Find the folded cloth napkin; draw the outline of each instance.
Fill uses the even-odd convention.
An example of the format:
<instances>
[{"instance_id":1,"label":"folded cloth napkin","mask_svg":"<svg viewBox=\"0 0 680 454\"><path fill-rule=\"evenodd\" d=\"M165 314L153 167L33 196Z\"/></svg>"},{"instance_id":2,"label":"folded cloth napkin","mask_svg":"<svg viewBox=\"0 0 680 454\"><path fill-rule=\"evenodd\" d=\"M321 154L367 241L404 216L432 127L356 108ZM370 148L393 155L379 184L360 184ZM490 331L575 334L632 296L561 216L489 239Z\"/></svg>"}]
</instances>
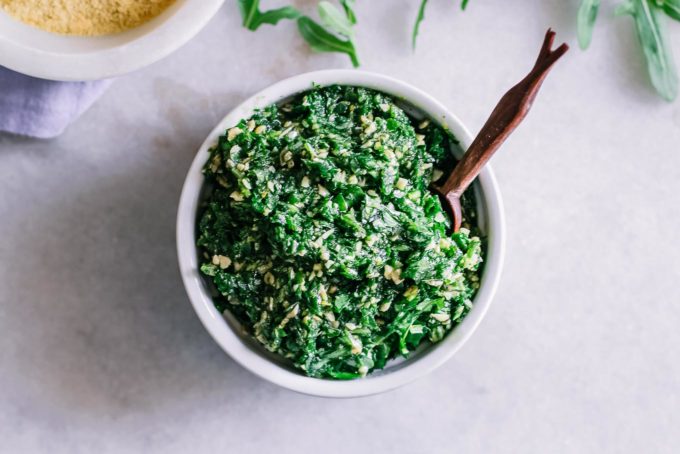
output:
<instances>
[{"instance_id":1,"label":"folded cloth napkin","mask_svg":"<svg viewBox=\"0 0 680 454\"><path fill-rule=\"evenodd\" d=\"M65 82L45 80L28 76L0 67L0 131L21 135L42 138L52 138L61 134L71 122L78 118L110 85L111 80L84 82Z\"/></svg>"}]
</instances>

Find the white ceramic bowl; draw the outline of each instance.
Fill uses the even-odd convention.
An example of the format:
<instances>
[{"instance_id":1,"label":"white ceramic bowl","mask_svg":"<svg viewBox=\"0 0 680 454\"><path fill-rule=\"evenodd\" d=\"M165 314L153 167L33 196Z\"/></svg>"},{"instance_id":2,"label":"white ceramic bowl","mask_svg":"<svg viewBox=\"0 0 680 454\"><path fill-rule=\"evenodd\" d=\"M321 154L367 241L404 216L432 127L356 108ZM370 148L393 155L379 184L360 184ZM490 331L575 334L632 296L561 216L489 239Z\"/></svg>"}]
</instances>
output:
<instances>
[{"instance_id":1,"label":"white ceramic bowl","mask_svg":"<svg viewBox=\"0 0 680 454\"><path fill-rule=\"evenodd\" d=\"M203 28L219 9L224 0L175 0L177 1L156 18L138 27L118 34L96 37L64 36L47 32L25 24L9 16L0 7L0 65L28 75L47 79L77 81L109 78L137 70L166 56L187 42Z\"/></svg>"},{"instance_id":2,"label":"white ceramic bowl","mask_svg":"<svg viewBox=\"0 0 680 454\"><path fill-rule=\"evenodd\" d=\"M465 150L471 142L471 135L458 119L437 101L417 88L392 78L378 74L353 70L330 70L303 74L277 83L255 95L237 107L222 120L204 142L192 164L185 182L180 199L177 222L177 243L180 271L186 289L194 308L205 327L216 341L232 358L255 374L278 385L306 394L329 397L352 397L374 394L398 387L426 374L447 361L473 333L488 309L497 287L503 262L505 235L504 216L500 193L491 168L487 165L473 186L477 194L480 228L489 236L484 269L480 288L473 301L473 307L463 322L439 342L413 353L407 360L393 360L383 371L377 371L364 378L347 381L313 378L307 377L264 349L240 330L237 321L229 316L225 318L214 306L209 290L200 274L195 229L199 199L204 180L201 170L209 155L208 151L225 130L233 126L241 119L251 116L254 110L283 100L311 88L313 83L323 86L337 84L368 87L387 93L415 108L426 116L451 129Z\"/></svg>"}]
</instances>

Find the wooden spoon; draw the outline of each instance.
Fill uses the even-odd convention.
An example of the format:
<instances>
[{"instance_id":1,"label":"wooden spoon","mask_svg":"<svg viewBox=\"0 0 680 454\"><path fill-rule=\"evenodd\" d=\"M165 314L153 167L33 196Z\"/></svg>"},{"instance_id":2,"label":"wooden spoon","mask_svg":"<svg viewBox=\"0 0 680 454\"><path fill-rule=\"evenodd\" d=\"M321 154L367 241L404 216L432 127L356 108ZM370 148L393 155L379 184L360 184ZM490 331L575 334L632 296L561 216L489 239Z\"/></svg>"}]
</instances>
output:
<instances>
[{"instance_id":1,"label":"wooden spoon","mask_svg":"<svg viewBox=\"0 0 680 454\"><path fill-rule=\"evenodd\" d=\"M443 185L433 185L432 190L439 195L443 206L451 217L453 232L459 231L462 220L460 197L478 175L483 167L502 144L526 116L541 85L553 64L569 49L568 45L564 43L556 49L551 50L556 33L549 29L534 67L524 79L508 91L501 99L463 157L458 163Z\"/></svg>"}]
</instances>

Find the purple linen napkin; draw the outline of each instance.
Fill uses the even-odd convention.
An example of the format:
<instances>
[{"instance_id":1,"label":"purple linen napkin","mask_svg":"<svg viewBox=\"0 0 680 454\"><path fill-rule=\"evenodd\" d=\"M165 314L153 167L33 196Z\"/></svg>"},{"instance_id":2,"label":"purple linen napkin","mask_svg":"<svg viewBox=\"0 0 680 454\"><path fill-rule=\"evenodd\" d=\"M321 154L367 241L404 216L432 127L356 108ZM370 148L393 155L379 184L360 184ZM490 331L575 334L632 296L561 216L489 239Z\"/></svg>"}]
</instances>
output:
<instances>
[{"instance_id":1,"label":"purple linen napkin","mask_svg":"<svg viewBox=\"0 0 680 454\"><path fill-rule=\"evenodd\" d=\"M0 66L0 131L39 138L52 138L61 134L71 122L78 118L110 85L111 80L84 82L65 82L45 80L17 73L6 68Z\"/></svg>"}]
</instances>

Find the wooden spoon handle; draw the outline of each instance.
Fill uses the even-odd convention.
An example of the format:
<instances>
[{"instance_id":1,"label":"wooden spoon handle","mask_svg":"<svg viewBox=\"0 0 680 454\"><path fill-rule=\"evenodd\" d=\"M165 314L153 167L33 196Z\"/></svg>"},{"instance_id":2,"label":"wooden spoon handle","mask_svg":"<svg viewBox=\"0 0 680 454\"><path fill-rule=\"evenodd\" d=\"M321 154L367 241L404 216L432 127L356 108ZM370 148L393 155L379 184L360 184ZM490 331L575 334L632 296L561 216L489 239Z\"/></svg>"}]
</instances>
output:
<instances>
[{"instance_id":1,"label":"wooden spoon handle","mask_svg":"<svg viewBox=\"0 0 680 454\"><path fill-rule=\"evenodd\" d=\"M568 49L568 45L564 43L555 50L551 50L556 33L549 29L534 67L526 77L504 95L492 113L463 157L458 163L444 184L437 189L439 193L448 195L460 196L469 186L495 152L520 123L528 113L535 97L544 79L552 66Z\"/></svg>"}]
</instances>

